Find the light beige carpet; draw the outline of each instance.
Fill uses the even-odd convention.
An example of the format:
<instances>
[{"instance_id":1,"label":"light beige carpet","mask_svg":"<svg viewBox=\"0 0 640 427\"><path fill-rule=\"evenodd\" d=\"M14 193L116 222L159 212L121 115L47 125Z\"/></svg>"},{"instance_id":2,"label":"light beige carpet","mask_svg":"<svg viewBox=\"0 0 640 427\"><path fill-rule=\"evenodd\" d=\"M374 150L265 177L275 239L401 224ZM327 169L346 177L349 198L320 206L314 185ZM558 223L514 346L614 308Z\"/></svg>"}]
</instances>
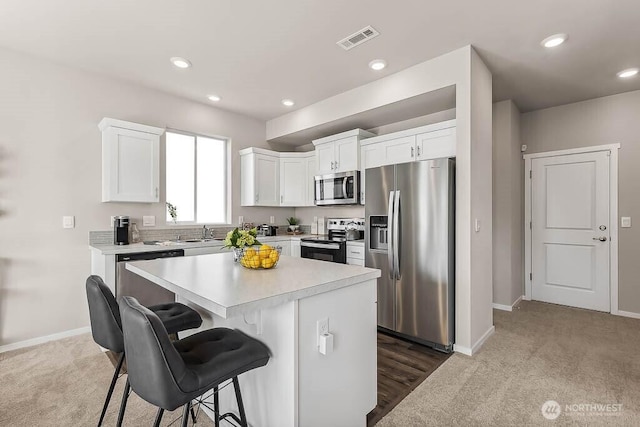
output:
<instances>
[{"instance_id":1,"label":"light beige carpet","mask_svg":"<svg viewBox=\"0 0 640 427\"><path fill-rule=\"evenodd\" d=\"M92 340L91 335L87 334L24 349L0 354L0 426L96 426L114 369L107 357ZM132 393L128 402L124 422L124 426L152 426L157 409ZM119 378L104 422L104 426L115 426L119 407L126 378ZM162 425L166 426L182 415L181 410L164 413ZM198 417L198 426L211 426L214 424L201 412ZM173 425L180 425L179 421Z\"/></svg>"},{"instance_id":2,"label":"light beige carpet","mask_svg":"<svg viewBox=\"0 0 640 427\"><path fill-rule=\"evenodd\" d=\"M376 425L381 427L400 426L445 426L450 425L477 426L582 425L613 425L640 426L640 320L542 303L525 301L512 313L494 310L495 333L478 353L472 357L454 354L383 419ZM589 411L577 404L623 404L619 415L606 415L601 411ZM542 416L541 407L549 399L559 403L561 411L555 420L548 420ZM567 413L565 404L574 410Z\"/></svg>"},{"instance_id":3,"label":"light beige carpet","mask_svg":"<svg viewBox=\"0 0 640 427\"><path fill-rule=\"evenodd\" d=\"M640 425L640 321L616 316L540 303L522 302L521 308L511 313L494 311L496 331L477 355L470 357L454 354L378 424L378 426L440 426L457 425L470 426L587 425ZM0 355L0 426L92 426L97 422L113 369L106 355L99 350L88 334ZM597 413L567 414L564 410L554 422L542 417L541 406L546 400L555 400L563 407L568 404L595 403L623 404L621 416L603 416ZM126 426L151 426L156 409L132 394L125 419ZM114 426L124 381L120 379L105 421L106 426ZM180 416L179 410L165 415L163 425ZM197 425L211 426L210 420L201 414ZM261 426L259 420L250 420L254 426Z\"/></svg>"}]
</instances>

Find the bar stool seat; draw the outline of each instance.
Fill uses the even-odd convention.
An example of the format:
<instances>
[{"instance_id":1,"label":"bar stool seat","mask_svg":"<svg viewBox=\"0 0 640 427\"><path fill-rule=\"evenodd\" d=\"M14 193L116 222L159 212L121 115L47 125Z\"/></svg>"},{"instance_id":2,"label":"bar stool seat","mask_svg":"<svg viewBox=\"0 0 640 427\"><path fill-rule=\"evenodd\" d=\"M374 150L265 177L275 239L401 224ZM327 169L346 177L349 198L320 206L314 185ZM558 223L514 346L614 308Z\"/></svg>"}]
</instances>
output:
<instances>
[{"instance_id":1,"label":"bar stool seat","mask_svg":"<svg viewBox=\"0 0 640 427\"><path fill-rule=\"evenodd\" d=\"M123 325L125 346L128 357L129 380L132 388L138 396L159 408L154 426L158 426L165 410L174 410L184 405L183 426L187 425L191 401L211 390L214 390L215 425L218 426L220 420L228 417L232 418L243 426L247 426L238 380L238 375L267 364L271 354L265 344L239 331L225 328L216 328L200 332L178 341L172 343L160 319L150 310L139 304L135 298L125 296L120 299L120 308ZM218 388L222 382L230 379L233 381L240 416L230 413L220 415L218 404Z\"/></svg>"},{"instance_id":2,"label":"bar stool seat","mask_svg":"<svg viewBox=\"0 0 640 427\"><path fill-rule=\"evenodd\" d=\"M104 404L99 421L98 426L102 425L113 391L125 358L125 348L119 307L112 292L99 276L93 275L86 280L86 287L92 335L95 342L104 348L120 354ZM165 327L169 334L176 334L185 330L199 328L202 323L202 319L196 311L181 303L169 303L152 306L148 309L155 313ZM118 425L122 424L130 387L127 379L118 418Z\"/></svg>"}]
</instances>

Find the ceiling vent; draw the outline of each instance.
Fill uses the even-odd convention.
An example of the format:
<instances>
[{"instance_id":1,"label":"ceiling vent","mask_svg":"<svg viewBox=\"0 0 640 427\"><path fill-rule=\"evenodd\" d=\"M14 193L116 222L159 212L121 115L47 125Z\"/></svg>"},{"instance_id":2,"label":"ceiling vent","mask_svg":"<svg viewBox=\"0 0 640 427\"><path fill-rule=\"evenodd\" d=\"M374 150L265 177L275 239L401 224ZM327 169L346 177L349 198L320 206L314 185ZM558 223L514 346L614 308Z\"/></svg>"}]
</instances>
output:
<instances>
[{"instance_id":1,"label":"ceiling vent","mask_svg":"<svg viewBox=\"0 0 640 427\"><path fill-rule=\"evenodd\" d=\"M380 34L373 27L368 26L355 33L350 35L336 43L345 50L349 50L361 44L374 38Z\"/></svg>"}]
</instances>

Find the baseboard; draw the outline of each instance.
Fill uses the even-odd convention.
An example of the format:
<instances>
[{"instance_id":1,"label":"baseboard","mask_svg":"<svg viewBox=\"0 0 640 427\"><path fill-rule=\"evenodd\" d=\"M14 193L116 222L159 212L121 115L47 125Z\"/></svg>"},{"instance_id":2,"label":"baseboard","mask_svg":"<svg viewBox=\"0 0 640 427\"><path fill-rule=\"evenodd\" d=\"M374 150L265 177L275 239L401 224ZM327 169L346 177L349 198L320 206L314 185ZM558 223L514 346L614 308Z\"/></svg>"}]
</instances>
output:
<instances>
[{"instance_id":1,"label":"baseboard","mask_svg":"<svg viewBox=\"0 0 640 427\"><path fill-rule=\"evenodd\" d=\"M495 327L493 324L483 335L471 348L454 344L454 351L469 356L471 356L477 352L489 337L495 333Z\"/></svg>"},{"instance_id":2,"label":"baseboard","mask_svg":"<svg viewBox=\"0 0 640 427\"><path fill-rule=\"evenodd\" d=\"M523 300L524 296L521 296L517 298L517 300L510 305L508 305L493 303L493 308L496 309L510 312Z\"/></svg>"},{"instance_id":3,"label":"baseboard","mask_svg":"<svg viewBox=\"0 0 640 427\"><path fill-rule=\"evenodd\" d=\"M636 313L632 312L618 310L617 313L612 313L612 314L620 316L632 318L636 319L640 319L640 313Z\"/></svg>"},{"instance_id":4,"label":"baseboard","mask_svg":"<svg viewBox=\"0 0 640 427\"><path fill-rule=\"evenodd\" d=\"M91 330L89 326L85 327L79 328L45 336L0 346L0 353L2 353L10 351L33 346L49 342L90 332Z\"/></svg>"}]
</instances>

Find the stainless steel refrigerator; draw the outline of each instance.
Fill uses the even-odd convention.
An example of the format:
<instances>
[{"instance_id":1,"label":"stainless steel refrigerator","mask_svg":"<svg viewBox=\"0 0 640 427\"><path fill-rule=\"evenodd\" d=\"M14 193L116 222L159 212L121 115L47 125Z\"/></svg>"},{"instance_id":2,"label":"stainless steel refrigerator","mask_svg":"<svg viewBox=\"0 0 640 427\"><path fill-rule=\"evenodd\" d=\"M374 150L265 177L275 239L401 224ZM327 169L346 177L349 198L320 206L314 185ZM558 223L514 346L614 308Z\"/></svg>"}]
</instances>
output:
<instances>
[{"instance_id":1,"label":"stainless steel refrigerator","mask_svg":"<svg viewBox=\"0 0 640 427\"><path fill-rule=\"evenodd\" d=\"M452 351L454 339L454 279L455 185L455 159L435 159L381 167L366 170L365 207L366 220L365 243L365 266L382 270L382 275L378 280L378 326L383 329L446 352Z\"/></svg>"}]
</instances>

